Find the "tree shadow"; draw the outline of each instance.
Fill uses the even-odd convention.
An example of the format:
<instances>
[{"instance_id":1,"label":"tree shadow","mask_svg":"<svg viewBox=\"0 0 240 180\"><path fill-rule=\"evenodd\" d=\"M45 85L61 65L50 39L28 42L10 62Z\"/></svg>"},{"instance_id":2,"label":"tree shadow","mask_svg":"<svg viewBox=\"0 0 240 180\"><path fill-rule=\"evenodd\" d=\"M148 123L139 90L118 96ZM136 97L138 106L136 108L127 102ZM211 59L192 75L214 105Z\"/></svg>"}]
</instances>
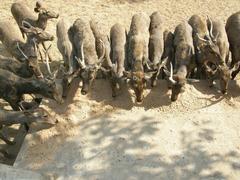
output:
<instances>
[{"instance_id":1,"label":"tree shadow","mask_svg":"<svg viewBox=\"0 0 240 180\"><path fill-rule=\"evenodd\" d=\"M232 150L221 153L209 152L206 144L211 144L219 133L213 127L209 128L210 121L202 121L202 123L192 124L198 129L184 128L179 133L179 144L180 148L172 153L168 153L167 146L169 142L163 143L161 153L156 150L155 146L161 146L157 141L156 133L161 131L161 120L156 120L156 118L145 115L137 116L136 119L126 117L122 119L113 120L112 115L99 112L100 113L81 122L79 128L79 134L75 138L69 137L64 138L52 137L46 141L49 145L56 142L58 146L53 148L47 156L48 161L42 160L38 164L38 170L48 174L57 173L57 177L62 179L71 178L100 179L177 179L229 179L231 174L221 171L221 166L226 166L233 171L240 171L240 154L236 151ZM31 169L35 161L38 157L31 157L28 163L18 165L20 168L26 166ZM88 134L88 138L85 139L81 134ZM166 154L162 153L166 147ZM94 165L97 161L99 165Z\"/></svg>"},{"instance_id":2,"label":"tree shadow","mask_svg":"<svg viewBox=\"0 0 240 180\"><path fill-rule=\"evenodd\" d=\"M196 89L203 94L208 95L212 95L216 97L217 98L219 98L221 95L221 93L216 86L218 85L214 85L213 87L209 87L208 81L206 80L199 80L199 82L189 82L189 84L194 86L195 90Z\"/></svg>"},{"instance_id":3,"label":"tree shadow","mask_svg":"<svg viewBox=\"0 0 240 180\"><path fill-rule=\"evenodd\" d=\"M238 97L240 93L240 86L237 80L230 80L229 83L227 96L222 94L220 91L219 85L219 81L217 80L214 85L213 87L209 87L208 82L207 80L200 80L200 82L196 82L190 83L189 84L193 85L197 90L204 94L210 95L214 95L215 98L225 97L229 96L234 97Z\"/></svg>"},{"instance_id":4,"label":"tree shadow","mask_svg":"<svg viewBox=\"0 0 240 180\"><path fill-rule=\"evenodd\" d=\"M225 94L223 95L219 90L216 84L213 88L208 87L208 83L206 80L202 80L199 82L194 82L188 83L191 85L200 92L205 95L212 95L209 97L198 97L198 99L203 100L209 101L211 103L207 105L200 108L206 108L216 104L224 100L228 100L225 102L229 102L230 104L230 101L233 97L236 101L238 96L239 98L240 92L240 86L238 81L236 80L231 80L229 83L228 90L227 94ZM217 80L217 84L219 83Z\"/></svg>"}]
</instances>

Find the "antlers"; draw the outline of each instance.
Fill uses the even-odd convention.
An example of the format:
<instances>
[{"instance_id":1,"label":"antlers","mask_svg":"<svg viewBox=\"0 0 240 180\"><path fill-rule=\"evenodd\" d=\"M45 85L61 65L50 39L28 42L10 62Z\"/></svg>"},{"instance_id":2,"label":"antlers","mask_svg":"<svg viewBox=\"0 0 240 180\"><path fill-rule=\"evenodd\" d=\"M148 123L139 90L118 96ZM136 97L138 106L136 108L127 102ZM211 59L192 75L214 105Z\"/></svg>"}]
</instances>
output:
<instances>
[{"instance_id":1,"label":"antlers","mask_svg":"<svg viewBox=\"0 0 240 180\"><path fill-rule=\"evenodd\" d=\"M210 23L210 36L213 41L216 42L219 35L219 32L217 33L215 37L214 38L213 31L213 23L210 17L207 15L207 18Z\"/></svg>"},{"instance_id":2,"label":"antlers","mask_svg":"<svg viewBox=\"0 0 240 180\"><path fill-rule=\"evenodd\" d=\"M196 34L198 38L199 39L203 41L208 43L212 41L215 42L216 42L219 35L219 32L217 33L215 37L214 38L213 31L213 23L210 17L207 15L207 19L210 23L210 31L209 29L210 40L206 40L206 39L200 37L198 33L196 33Z\"/></svg>"},{"instance_id":3,"label":"antlers","mask_svg":"<svg viewBox=\"0 0 240 180\"><path fill-rule=\"evenodd\" d=\"M23 55L25 59L29 59L27 55L23 52L19 45L19 42L17 42L17 47L21 54Z\"/></svg>"},{"instance_id":4,"label":"antlers","mask_svg":"<svg viewBox=\"0 0 240 180\"><path fill-rule=\"evenodd\" d=\"M45 57L46 63L45 63L47 67L48 72L52 77L53 75L53 74L50 67L49 63L48 52L51 47L51 45L49 45L49 47L45 50L44 54L45 52Z\"/></svg>"},{"instance_id":5,"label":"antlers","mask_svg":"<svg viewBox=\"0 0 240 180\"><path fill-rule=\"evenodd\" d=\"M84 41L82 41L81 48L81 58L76 57L76 56L74 57L77 61L82 69L86 68L84 53L84 49L83 46L84 48L83 44L84 46ZM101 66L104 60L105 54L105 50L106 52L105 46L102 40L100 40L101 43L103 48L103 52L101 56L98 61L97 66L98 69L102 67Z\"/></svg>"},{"instance_id":6,"label":"antlers","mask_svg":"<svg viewBox=\"0 0 240 180\"><path fill-rule=\"evenodd\" d=\"M83 49L84 51L83 47L84 41L82 41L81 48L81 58L79 58L75 56L75 58L79 64L82 69L86 68L85 60L84 56L84 52Z\"/></svg>"},{"instance_id":7,"label":"antlers","mask_svg":"<svg viewBox=\"0 0 240 180\"><path fill-rule=\"evenodd\" d=\"M170 64L170 77L169 78L170 82L173 82L171 83L176 84L176 82L173 78L173 67L171 61Z\"/></svg>"},{"instance_id":8,"label":"antlers","mask_svg":"<svg viewBox=\"0 0 240 180\"><path fill-rule=\"evenodd\" d=\"M100 58L99 57L98 68L100 68L104 60L105 54L106 49L104 44L102 40L100 38L100 42L101 42L103 48L103 52Z\"/></svg>"}]
</instances>

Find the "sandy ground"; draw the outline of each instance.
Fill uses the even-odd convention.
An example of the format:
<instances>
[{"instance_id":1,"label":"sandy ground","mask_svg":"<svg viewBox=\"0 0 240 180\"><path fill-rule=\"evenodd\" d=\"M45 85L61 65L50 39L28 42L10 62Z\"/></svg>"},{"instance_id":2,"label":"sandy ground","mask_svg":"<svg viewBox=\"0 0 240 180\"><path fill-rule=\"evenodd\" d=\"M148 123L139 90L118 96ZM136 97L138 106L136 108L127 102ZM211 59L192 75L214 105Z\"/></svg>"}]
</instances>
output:
<instances>
[{"instance_id":1,"label":"sandy ground","mask_svg":"<svg viewBox=\"0 0 240 180\"><path fill-rule=\"evenodd\" d=\"M54 107L56 113L60 113L64 120L54 128L28 135L14 166L44 172L60 179L72 178L89 179L240 179L240 145L239 141L240 115L239 111L240 99L236 93L239 89L239 83L231 82L231 94L223 98L213 90L209 90L206 95L206 82L186 86L186 91L181 96L179 101L175 103L170 102L165 82L148 94L143 104L138 106L132 103L130 93L125 93L115 101L109 96L110 90L102 87L109 85L105 80L98 80L93 88L92 94L87 97L81 95L78 91L63 115L61 111L66 107Z\"/></svg>"},{"instance_id":2,"label":"sandy ground","mask_svg":"<svg viewBox=\"0 0 240 180\"><path fill-rule=\"evenodd\" d=\"M218 84L214 89L209 89L206 82L196 83L186 85L185 90L176 103L171 103L169 97L170 93L167 88L165 81L160 81L155 89L145 91L146 97L142 105L135 104L131 90L125 87L122 94L116 99L112 99L109 84L106 80L97 80L88 96L82 96L77 88L79 81L75 80L65 104L58 105L51 101L44 101L44 106L60 121L55 127L38 132L34 131L27 136L14 166L26 169L34 170L49 174L60 179L72 178L79 179L236 179L240 178L240 120L240 82L232 81L229 90L229 94L222 97L218 90ZM97 19L105 32L109 32L110 27L116 22L120 22L128 28L132 14L143 11L149 14L158 9L163 16L167 28L171 30L184 19L186 20L193 14L209 15L226 21L227 17L240 9L239 0L206 0L202 1L192 0L151 0L147 1L139 0L132 1L118 0L101 0L83 1L71 0L66 2L62 0L56 1L46 0L49 8L59 12L61 16L72 22L78 17ZM12 19L10 9L12 1L8 0L2 0L0 6L1 19ZM56 61L62 60L54 42L52 55ZM54 34L57 20L52 20L46 30ZM4 47L0 46L0 53L5 54ZM30 6L34 6L34 1L27 0Z\"/></svg>"}]
</instances>

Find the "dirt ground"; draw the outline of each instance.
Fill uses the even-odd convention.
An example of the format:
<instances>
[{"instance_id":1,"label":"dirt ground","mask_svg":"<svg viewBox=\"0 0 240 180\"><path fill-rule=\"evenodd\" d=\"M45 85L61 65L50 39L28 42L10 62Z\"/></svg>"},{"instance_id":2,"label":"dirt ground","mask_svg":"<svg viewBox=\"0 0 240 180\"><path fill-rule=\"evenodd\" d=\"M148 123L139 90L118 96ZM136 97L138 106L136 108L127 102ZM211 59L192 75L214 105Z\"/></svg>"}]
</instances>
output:
<instances>
[{"instance_id":1,"label":"dirt ground","mask_svg":"<svg viewBox=\"0 0 240 180\"><path fill-rule=\"evenodd\" d=\"M171 103L167 86L165 81L159 81L158 86L151 90L146 90L144 102L140 105L134 103L132 92L127 86L123 88L123 94L112 100L109 82L105 80L97 80L94 85L90 94L86 96L82 96L78 88L79 80L75 79L66 102L62 105L58 105L52 101L45 100L43 106L60 121L55 127L37 132L33 131L26 138L19 155L14 165L16 167L43 172L60 179L167 179L239 179L240 173L240 81L231 81L228 95L222 96L218 90L218 82L212 90L208 87L207 82L191 83L186 85L185 90L180 96L177 102ZM71 23L79 17L98 20L105 32L109 32L111 26L117 22L124 24L128 29L132 14L139 12L145 12L150 15L154 11L159 10L163 16L166 28L173 30L175 26L183 20L187 20L193 14L209 15L213 18L218 18L224 21L233 13L240 9L239 0L160 0L151 0L147 1L141 0L80 0L59 1L45 0L50 8L60 13L61 18L67 18ZM0 4L0 18L13 20L10 10L12 1L8 0L2 0ZM60 61L61 57L54 42L51 54L56 61ZM57 20L51 20L47 30L55 35ZM4 48L0 43L0 54L5 54ZM30 6L34 7L35 1L27 0Z\"/></svg>"}]
</instances>

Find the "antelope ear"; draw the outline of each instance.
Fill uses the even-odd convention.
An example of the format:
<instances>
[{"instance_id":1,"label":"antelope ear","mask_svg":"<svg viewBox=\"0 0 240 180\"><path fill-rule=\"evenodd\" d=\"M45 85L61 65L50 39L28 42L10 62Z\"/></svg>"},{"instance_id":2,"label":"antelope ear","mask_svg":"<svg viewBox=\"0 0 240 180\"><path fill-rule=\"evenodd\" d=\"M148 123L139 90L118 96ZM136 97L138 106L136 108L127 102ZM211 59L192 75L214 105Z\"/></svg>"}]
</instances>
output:
<instances>
[{"instance_id":1,"label":"antelope ear","mask_svg":"<svg viewBox=\"0 0 240 180\"><path fill-rule=\"evenodd\" d=\"M240 67L240 61L236 63L235 63L232 69L231 68L231 72L238 70Z\"/></svg>"},{"instance_id":2,"label":"antelope ear","mask_svg":"<svg viewBox=\"0 0 240 180\"><path fill-rule=\"evenodd\" d=\"M52 80L53 80L57 78L58 74L59 74L61 73L57 70L52 73L53 74L52 77L49 78Z\"/></svg>"},{"instance_id":3,"label":"antelope ear","mask_svg":"<svg viewBox=\"0 0 240 180\"><path fill-rule=\"evenodd\" d=\"M128 79L132 78L131 77L131 72L127 71L123 71L123 75Z\"/></svg>"},{"instance_id":4,"label":"antelope ear","mask_svg":"<svg viewBox=\"0 0 240 180\"><path fill-rule=\"evenodd\" d=\"M38 13L40 12L38 7L35 7L34 10L37 14Z\"/></svg>"},{"instance_id":5,"label":"antelope ear","mask_svg":"<svg viewBox=\"0 0 240 180\"><path fill-rule=\"evenodd\" d=\"M151 78L153 75L154 74L158 71L151 71L153 72L148 72L144 74L144 79L148 81L150 78L151 80Z\"/></svg>"},{"instance_id":6,"label":"antelope ear","mask_svg":"<svg viewBox=\"0 0 240 180\"><path fill-rule=\"evenodd\" d=\"M49 85L51 85L53 83L53 79L51 77L47 76L48 77L44 77L44 81Z\"/></svg>"},{"instance_id":7,"label":"antelope ear","mask_svg":"<svg viewBox=\"0 0 240 180\"><path fill-rule=\"evenodd\" d=\"M36 7L39 8L43 6L43 2L39 0L36 2Z\"/></svg>"},{"instance_id":8,"label":"antelope ear","mask_svg":"<svg viewBox=\"0 0 240 180\"><path fill-rule=\"evenodd\" d=\"M41 6L42 8L42 2L41 1L37 1L36 4L35 8L34 9L35 12L39 13L40 11Z\"/></svg>"},{"instance_id":9,"label":"antelope ear","mask_svg":"<svg viewBox=\"0 0 240 180\"><path fill-rule=\"evenodd\" d=\"M106 76L109 72L111 72L111 69L107 69L101 66L100 69Z\"/></svg>"},{"instance_id":10,"label":"antelope ear","mask_svg":"<svg viewBox=\"0 0 240 180\"><path fill-rule=\"evenodd\" d=\"M154 67L154 64L148 59L146 62L145 60L144 67L146 67L147 71L151 71Z\"/></svg>"}]
</instances>

